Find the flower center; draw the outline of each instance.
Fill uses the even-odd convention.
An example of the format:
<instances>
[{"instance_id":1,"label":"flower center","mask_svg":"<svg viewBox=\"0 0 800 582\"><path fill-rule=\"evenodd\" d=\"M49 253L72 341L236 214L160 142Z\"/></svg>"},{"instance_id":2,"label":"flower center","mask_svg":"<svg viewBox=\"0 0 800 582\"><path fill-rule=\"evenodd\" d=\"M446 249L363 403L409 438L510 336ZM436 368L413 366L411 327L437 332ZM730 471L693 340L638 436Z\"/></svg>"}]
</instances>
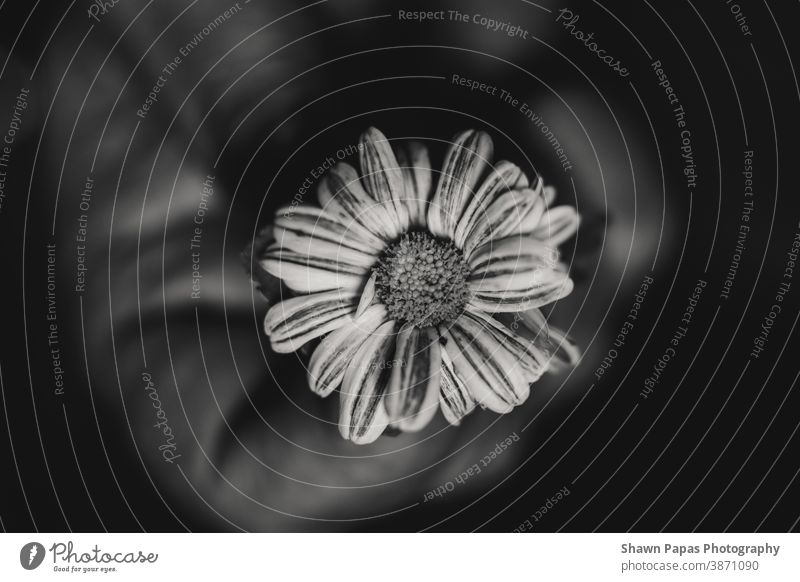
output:
<instances>
[{"instance_id":1,"label":"flower center","mask_svg":"<svg viewBox=\"0 0 800 582\"><path fill-rule=\"evenodd\" d=\"M405 235L397 242L386 249L381 258L373 269L376 275L376 296L386 306L391 317L403 323L410 323L420 327L433 326L454 321L461 313L470 296L467 280L470 271L461 252L452 241L439 239L425 232L414 232Z\"/></svg>"}]
</instances>

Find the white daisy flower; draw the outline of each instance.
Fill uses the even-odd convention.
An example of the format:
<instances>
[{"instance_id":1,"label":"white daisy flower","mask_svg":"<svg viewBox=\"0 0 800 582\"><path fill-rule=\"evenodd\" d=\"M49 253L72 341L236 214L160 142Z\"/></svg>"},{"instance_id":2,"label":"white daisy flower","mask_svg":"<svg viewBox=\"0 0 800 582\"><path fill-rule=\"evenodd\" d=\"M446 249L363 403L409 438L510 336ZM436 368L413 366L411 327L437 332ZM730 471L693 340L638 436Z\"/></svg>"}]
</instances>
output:
<instances>
[{"instance_id":1,"label":"white daisy flower","mask_svg":"<svg viewBox=\"0 0 800 582\"><path fill-rule=\"evenodd\" d=\"M546 371L560 365L574 365L579 355L576 347L559 331L549 327L539 308L569 294L574 286L556 248L577 231L578 215L571 206L550 207L556 193L538 178L532 186L520 168L505 160L491 166L493 143L487 133L469 130L454 137L435 187L426 147L415 141L395 151L381 131L370 127L360 139L361 176L350 164L338 163L321 182L318 192L320 207L302 206L279 209L274 224L274 242L258 258L262 267L298 295L271 306L264 324L274 352L290 353L320 337L307 368L310 388L324 398L340 387L339 429L343 437L359 444L371 443L389 426L404 432L425 428L439 408L453 426L477 406L499 413L509 412L528 398L530 387Z\"/></svg>"}]
</instances>

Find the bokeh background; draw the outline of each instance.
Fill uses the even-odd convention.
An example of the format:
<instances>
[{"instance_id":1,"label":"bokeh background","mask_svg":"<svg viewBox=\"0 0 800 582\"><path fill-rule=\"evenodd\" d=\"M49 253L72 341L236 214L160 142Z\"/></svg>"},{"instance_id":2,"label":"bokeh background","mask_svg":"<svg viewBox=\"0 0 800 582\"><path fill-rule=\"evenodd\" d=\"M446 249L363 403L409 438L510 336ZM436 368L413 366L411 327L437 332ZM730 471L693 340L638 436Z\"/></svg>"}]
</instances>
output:
<instances>
[{"instance_id":1,"label":"bokeh background","mask_svg":"<svg viewBox=\"0 0 800 582\"><path fill-rule=\"evenodd\" d=\"M416 3L338 0L306 3L211 0L32 3L0 2L0 133L9 137L0 211L3 263L0 446L3 486L0 525L10 531L394 531L398 530L497 531L785 531L798 528L798 460L797 324L799 284L784 276L800 216L795 173L800 95L796 73L798 5L789 3L677 1L536 3L519 0ZM414 138L429 142L434 167L441 163L448 139L468 126L491 133L498 159L509 159L558 188L558 203L576 205L584 221L576 239L563 248L577 288L549 312L552 323L568 331L585 353L577 369L541 379L528 402L505 417L476 412L456 429L439 417L422 433L385 437L364 448L342 441L335 427L337 398L319 399L306 388L303 354L275 355L261 330L262 318L281 290L268 282L255 291L242 264L242 253L278 207L290 203L313 169L342 148L352 147L371 124L393 139ZM511 103L452 83L453 74L502 88L543 119L572 162L566 170L544 132ZM686 332L650 394L644 383L671 343L699 279L706 283ZM751 351L783 282L790 282L759 357ZM398 11L459 10L468 20L408 21ZM604 64L575 33L593 33L596 44L625 65L626 77ZM623 345L614 343L645 279L653 278ZM481 26L480 16L519 27L525 38ZM191 237L204 200L200 255L192 258ZM653 64L659 61L680 103L671 105ZM752 150L753 197L745 197L745 155ZM480 462L510 435L519 439L485 466ZM174 434L167 454L158 422L166 420ZM192 298L192 272L199 263L201 298ZM691 160L683 156L681 130L690 131ZM163 80L155 102L141 111L160 75ZM481 472L458 483L455 478L478 462ZM722 295L735 255L738 265L726 298ZM674 107L684 108L686 127L678 127ZM690 164L697 176L690 188L684 171ZM203 182L213 182L213 194L203 199ZM741 216L748 200L754 205L746 223Z\"/></svg>"}]
</instances>

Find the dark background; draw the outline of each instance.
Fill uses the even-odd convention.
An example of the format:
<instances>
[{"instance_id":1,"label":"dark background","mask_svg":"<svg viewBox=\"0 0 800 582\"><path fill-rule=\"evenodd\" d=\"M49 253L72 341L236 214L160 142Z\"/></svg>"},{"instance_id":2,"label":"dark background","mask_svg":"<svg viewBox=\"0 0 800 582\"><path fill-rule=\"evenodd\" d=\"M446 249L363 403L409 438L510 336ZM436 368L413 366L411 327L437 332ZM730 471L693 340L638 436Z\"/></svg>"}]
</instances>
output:
<instances>
[{"instance_id":1,"label":"dark background","mask_svg":"<svg viewBox=\"0 0 800 582\"><path fill-rule=\"evenodd\" d=\"M0 218L3 265L0 445L1 526L8 531L381 530L510 531L528 522L534 531L797 531L800 458L797 337L799 281L792 282L759 359L748 356L779 285L800 216L796 182L798 118L796 3L740 2L752 35L745 36L725 1L605 3L454 2L440 7L507 21L529 30L528 40L488 31L473 23L399 21L397 10L439 9L440 3L356 2L249 2L184 58L144 120L135 115L165 64L233 2L120 2L94 22L86 4L8 2L0 5L0 133L5 134L20 88L31 93L13 148ZM422 433L384 438L365 448L341 441L335 426L337 397L321 400L306 390L302 356L271 354L260 327L270 299L253 292L239 254L280 205L289 203L312 168L356 139L371 124L393 139L415 137L429 141L434 169L443 159L446 140L465 127L485 128L495 140L497 159L509 159L558 188L558 202L577 206L583 221L578 237L564 248L577 288L551 315L585 351L577 369L537 382L527 403L505 417L475 412L456 430L439 417ZM502 87L540 113L566 150L574 168L564 172L545 136L517 110L495 98L451 84L453 73ZM660 60L685 111L699 179L695 190L686 189L678 127L650 63ZM57 321L66 388L56 395L47 337L47 244L57 245ZM719 297L737 241L742 206L744 150L754 150L754 212L729 299ZM648 399L639 396L645 379L670 342L698 279L708 281L686 336ZM213 174L215 191L201 240L202 300L192 300L189 240L203 180ZM152 376L182 455L173 465L162 461L153 408L143 389L142 373ZM76 235L81 192L88 174L95 182L88 218L87 288L75 293ZM555 20L562 6L581 16L577 25L629 68L629 77L617 76ZM606 375L595 378L646 274L654 277L635 326ZM473 465L514 432L521 438L477 475L428 503L423 497ZM534 520L531 516L566 486L570 493Z\"/></svg>"}]
</instances>

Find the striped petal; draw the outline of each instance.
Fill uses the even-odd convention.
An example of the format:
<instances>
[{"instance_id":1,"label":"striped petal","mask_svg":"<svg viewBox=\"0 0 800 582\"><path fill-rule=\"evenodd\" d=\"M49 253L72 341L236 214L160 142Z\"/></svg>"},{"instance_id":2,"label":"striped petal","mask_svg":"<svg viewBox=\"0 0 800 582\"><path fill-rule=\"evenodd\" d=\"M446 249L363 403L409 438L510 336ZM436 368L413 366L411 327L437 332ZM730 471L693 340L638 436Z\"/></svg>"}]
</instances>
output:
<instances>
[{"instance_id":1,"label":"striped petal","mask_svg":"<svg viewBox=\"0 0 800 582\"><path fill-rule=\"evenodd\" d=\"M332 212L323 211L320 207L304 206L290 206L282 208L276 212L275 227L300 235L302 234L338 244L351 249L367 253L378 254L383 250L385 243L381 238L373 235L356 220L344 218Z\"/></svg>"},{"instance_id":2,"label":"striped petal","mask_svg":"<svg viewBox=\"0 0 800 582\"><path fill-rule=\"evenodd\" d=\"M318 190L318 196L323 210L339 215L346 221L352 220L363 226L374 236L384 240L391 240L397 237L401 230L392 206L387 207L388 203L377 201L366 192L356 171L353 167L345 163L339 163L321 180Z\"/></svg>"},{"instance_id":3,"label":"striped petal","mask_svg":"<svg viewBox=\"0 0 800 582\"><path fill-rule=\"evenodd\" d=\"M280 353L287 353L295 351L311 340L338 328L348 321L349 316L356 310L356 293L337 290L298 297L285 300L272 306L265 317L264 326L265 333L269 336L273 351Z\"/></svg>"},{"instance_id":4,"label":"striped petal","mask_svg":"<svg viewBox=\"0 0 800 582\"><path fill-rule=\"evenodd\" d=\"M421 430L426 426L434 416L438 407L438 397L440 380L441 354L438 335L433 328L418 329L411 326L404 326L398 334L390 381L385 400L385 404L392 426L406 432Z\"/></svg>"},{"instance_id":5,"label":"striped petal","mask_svg":"<svg viewBox=\"0 0 800 582\"><path fill-rule=\"evenodd\" d=\"M557 265L559 256L558 251L533 238L515 236L489 242L478 249L471 258L469 265L471 270L469 281L471 288L478 291L490 290L499 291L527 288L541 271L555 269Z\"/></svg>"},{"instance_id":6,"label":"striped petal","mask_svg":"<svg viewBox=\"0 0 800 582\"><path fill-rule=\"evenodd\" d=\"M498 413L506 413L526 400L530 391L527 375L512 353L492 334L487 332L471 318L462 316L447 330L441 330L446 340L446 349L452 360L456 374L461 378L478 404Z\"/></svg>"},{"instance_id":7,"label":"striped petal","mask_svg":"<svg viewBox=\"0 0 800 582\"><path fill-rule=\"evenodd\" d=\"M547 209L547 204L543 194L544 186L540 176L534 185L529 191L535 200L533 204L529 206L527 212L519 223L518 234L528 234L537 228L540 224L542 217Z\"/></svg>"},{"instance_id":8,"label":"striped petal","mask_svg":"<svg viewBox=\"0 0 800 582\"><path fill-rule=\"evenodd\" d=\"M386 322L388 315L384 305L373 305L362 314L354 319L350 319L338 329L323 339L312 355L308 369L308 380L311 390L324 398L340 385L345 374L346 369L365 340L382 324Z\"/></svg>"},{"instance_id":9,"label":"striped petal","mask_svg":"<svg viewBox=\"0 0 800 582\"><path fill-rule=\"evenodd\" d=\"M395 322L389 321L377 328L357 350L344 375L341 392L339 430L343 437L357 444L366 444L374 441L388 425L389 419L384 403L384 397L391 372L386 363L391 354L394 343L394 334Z\"/></svg>"},{"instance_id":10,"label":"striped petal","mask_svg":"<svg viewBox=\"0 0 800 582\"><path fill-rule=\"evenodd\" d=\"M409 215L410 224L414 226L425 226L427 210L432 188L432 179L430 162L427 148L421 142L411 141L407 146L399 148L396 155L404 174L406 196L405 200Z\"/></svg>"},{"instance_id":11,"label":"striped petal","mask_svg":"<svg viewBox=\"0 0 800 582\"><path fill-rule=\"evenodd\" d=\"M407 229L409 222L408 210L403 201L406 197L404 175L389 142L383 133L372 126L361 135L359 147L362 178L368 192L377 201L383 203L385 208L399 224L402 230Z\"/></svg>"},{"instance_id":12,"label":"striped petal","mask_svg":"<svg viewBox=\"0 0 800 582\"><path fill-rule=\"evenodd\" d=\"M470 319L483 328L485 332L493 335L508 351L512 353L515 359L525 371L528 382L536 382L550 366L549 353L541 348L538 344L524 335L516 333L513 329L505 325L500 321L485 313L468 308L462 316Z\"/></svg>"},{"instance_id":13,"label":"striped petal","mask_svg":"<svg viewBox=\"0 0 800 582\"><path fill-rule=\"evenodd\" d=\"M374 271L368 280L362 292L356 312L356 317L360 316L374 303L376 290L375 289L375 284L377 275Z\"/></svg>"},{"instance_id":14,"label":"striped petal","mask_svg":"<svg viewBox=\"0 0 800 582\"><path fill-rule=\"evenodd\" d=\"M531 235L541 240L545 240L550 244L554 246L559 245L569 239L576 233L579 223L579 217L574 207L566 205L554 207L544 213L537 228L531 231Z\"/></svg>"},{"instance_id":15,"label":"striped petal","mask_svg":"<svg viewBox=\"0 0 800 582\"><path fill-rule=\"evenodd\" d=\"M534 342L540 350L548 354L550 369L557 370L577 365L581 355L579 348L563 331L548 325L547 319L539 308L514 314L514 318L523 324L519 328L519 333ZM511 318L505 314L504 318Z\"/></svg>"},{"instance_id":16,"label":"striped petal","mask_svg":"<svg viewBox=\"0 0 800 582\"><path fill-rule=\"evenodd\" d=\"M487 242L493 240L501 239L519 231L519 226L528 213L534 208L537 198L533 190L511 190L498 196L496 200L490 204L485 213L476 218L473 228L466 237L463 248L464 255L469 257L473 250Z\"/></svg>"},{"instance_id":17,"label":"striped petal","mask_svg":"<svg viewBox=\"0 0 800 582\"><path fill-rule=\"evenodd\" d=\"M459 425L462 418L471 412L476 406L475 402L466 385L456 373L451 359L446 349L441 348L441 358L442 362L440 376L439 404L446 419L451 425Z\"/></svg>"},{"instance_id":18,"label":"striped petal","mask_svg":"<svg viewBox=\"0 0 800 582\"><path fill-rule=\"evenodd\" d=\"M453 239L457 225L481 175L493 152L492 140L486 133L470 130L457 135L448 151L438 185L428 210L428 227L435 236Z\"/></svg>"},{"instance_id":19,"label":"striped petal","mask_svg":"<svg viewBox=\"0 0 800 582\"><path fill-rule=\"evenodd\" d=\"M377 261L377 254L354 249L339 242L330 241L316 236L303 233L299 234L281 227L277 227L274 232L275 242L283 249L297 254L330 261L356 268L360 268L365 272Z\"/></svg>"},{"instance_id":20,"label":"striped petal","mask_svg":"<svg viewBox=\"0 0 800 582\"><path fill-rule=\"evenodd\" d=\"M524 189L529 187L530 183L527 176L522 172L517 178L513 185L510 189Z\"/></svg>"},{"instance_id":21,"label":"striped petal","mask_svg":"<svg viewBox=\"0 0 800 582\"><path fill-rule=\"evenodd\" d=\"M529 279L530 283L525 287L510 290L476 291L470 301L471 305L489 313L507 313L525 311L551 303L569 295L573 289L573 282L566 273L555 270L545 270L537 273Z\"/></svg>"},{"instance_id":22,"label":"striped petal","mask_svg":"<svg viewBox=\"0 0 800 582\"><path fill-rule=\"evenodd\" d=\"M361 266L348 265L340 261L311 256L307 253L299 253L287 248L281 248L279 244L274 244L265 251L260 260L260 265L270 274L280 279L291 289L300 293L311 293L336 289L356 289L360 287L366 277L367 269Z\"/></svg>"},{"instance_id":23,"label":"striped petal","mask_svg":"<svg viewBox=\"0 0 800 582\"><path fill-rule=\"evenodd\" d=\"M471 305L489 313L518 312L542 306L568 295L572 290L573 284L566 271L559 267L557 251L530 237L518 236L487 243L476 251L470 261L471 273L469 283L472 292Z\"/></svg>"},{"instance_id":24,"label":"striped petal","mask_svg":"<svg viewBox=\"0 0 800 582\"><path fill-rule=\"evenodd\" d=\"M457 226L454 241L459 248L463 248L467 236L474 228L476 224L486 212L488 208L498 195L506 191L527 187L527 179L519 167L507 161L501 161L493 167L491 172L471 198L467 207Z\"/></svg>"}]
</instances>

